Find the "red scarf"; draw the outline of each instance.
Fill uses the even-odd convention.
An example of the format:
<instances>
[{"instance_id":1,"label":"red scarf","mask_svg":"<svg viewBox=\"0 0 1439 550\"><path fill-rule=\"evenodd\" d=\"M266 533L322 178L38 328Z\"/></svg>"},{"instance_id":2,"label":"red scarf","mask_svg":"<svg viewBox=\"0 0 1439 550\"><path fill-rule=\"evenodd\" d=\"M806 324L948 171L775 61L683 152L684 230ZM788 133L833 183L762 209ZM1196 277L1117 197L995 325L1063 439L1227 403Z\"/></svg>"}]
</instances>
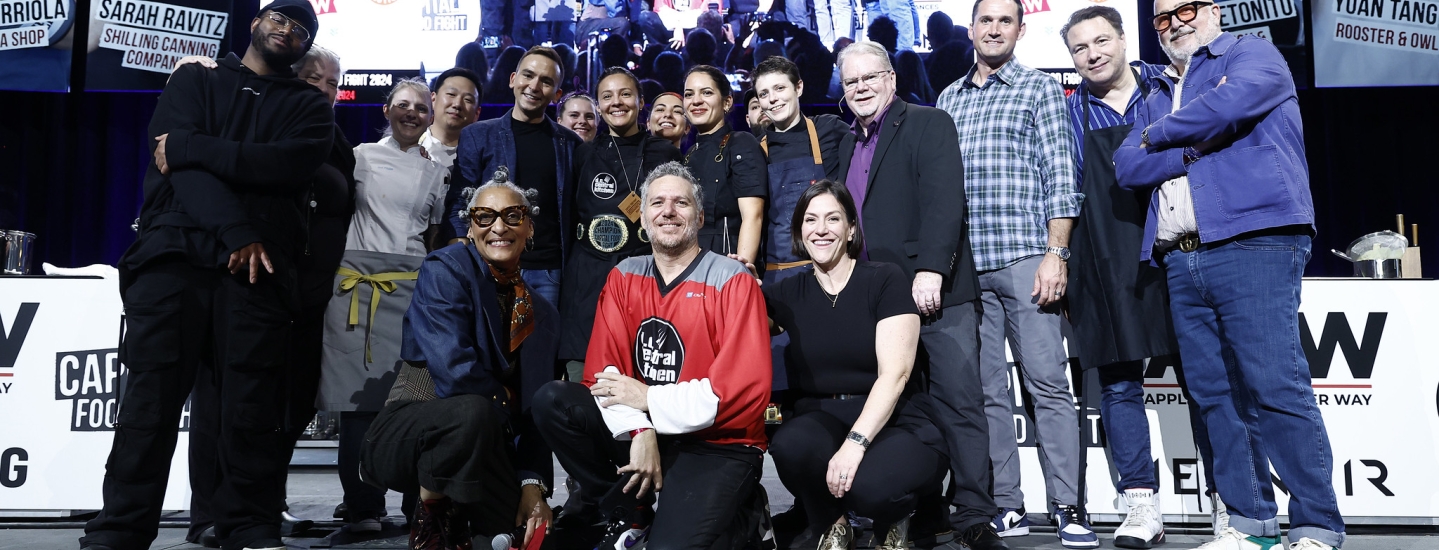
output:
<instances>
[{"instance_id":1,"label":"red scarf","mask_svg":"<svg viewBox=\"0 0 1439 550\"><path fill-rule=\"evenodd\" d=\"M529 291L522 278L521 271L517 269L511 273L505 273L491 263L490 267L496 281L497 285L513 287L513 302L509 304L510 310L510 352L518 349L522 343L534 330L534 311ZM505 303L500 306L505 307Z\"/></svg>"}]
</instances>

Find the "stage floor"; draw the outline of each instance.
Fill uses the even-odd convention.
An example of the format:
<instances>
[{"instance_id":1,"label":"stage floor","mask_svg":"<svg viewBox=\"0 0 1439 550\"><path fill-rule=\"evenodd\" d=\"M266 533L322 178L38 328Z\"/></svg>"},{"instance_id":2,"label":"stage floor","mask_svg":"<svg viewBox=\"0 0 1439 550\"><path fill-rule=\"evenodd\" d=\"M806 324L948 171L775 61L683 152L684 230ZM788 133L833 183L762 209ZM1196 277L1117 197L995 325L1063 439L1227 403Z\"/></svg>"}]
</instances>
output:
<instances>
[{"instance_id":1,"label":"stage floor","mask_svg":"<svg viewBox=\"0 0 1439 550\"><path fill-rule=\"evenodd\" d=\"M331 517L335 505L339 502L342 493L334 467L312 466L292 469L289 481L289 503L295 516L316 521L319 526L310 533L321 534L338 526ZM33 520L24 528L6 528L6 523L18 521L14 518L0 518L0 550L61 550L78 548L78 538L84 533L73 521L55 520L55 528L45 528L41 522ZM1349 534L1345 550L1439 550L1439 529L1394 531L1364 526L1359 534ZM1193 548L1210 539L1201 532L1208 526L1170 526L1168 542L1158 548L1176 550ZM1062 550L1052 530L1037 532L1029 536L1009 538L1007 542L1013 550ZM770 497L772 511L777 513L790 508L792 498L779 482L768 459L763 480ZM185 528L165 527L150 550L187 550L204 548L184 541ZM396 537L357 544L334 545L335 549L404 549L406 540L402 532L395 531ZM390 519L396 525L404 521L400 513L400 496L392 492L388 495ZM314 537L297 537L285 540L291 549L306 549L322 539ZM1112 548L1112 525L1100 525L1102 548ZM173 525L186 520L186 513L166 515L165 521ZM562 484L551 503L562 504L565 496ZM563 471L556 465L557 479L563 480ZM959 545L950 545L942 548L961 550Z\"/></svg>"}]
</instances>

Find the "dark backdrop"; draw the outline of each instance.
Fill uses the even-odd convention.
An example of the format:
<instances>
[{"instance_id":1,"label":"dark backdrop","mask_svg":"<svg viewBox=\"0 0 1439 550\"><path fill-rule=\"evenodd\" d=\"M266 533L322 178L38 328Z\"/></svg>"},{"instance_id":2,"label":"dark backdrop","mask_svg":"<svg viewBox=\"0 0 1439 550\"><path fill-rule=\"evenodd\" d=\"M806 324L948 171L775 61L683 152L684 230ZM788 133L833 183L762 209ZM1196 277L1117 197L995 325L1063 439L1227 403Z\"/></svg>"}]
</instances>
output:
<instances>
[{"instance_id":1,"label":"dark backdrop","mask_svg":"<svg viewBox=\"0 0 1439 550\"><path fill-rule=\"evenodd\" d=\"M9 109L0 119L0 228L26 230L37 234L34 269L39 270L41 261L69 267L99 263L114 264L135 237L130 225L137 216L141 198L141 179L150 160L145 129L156 104L156 93L79 93L61 94L0 92L0 103ZM1434 174L1435 128L1439 128L1439 103L1432 101L1439 87L1404 88L1300 89L1300 98L1318 230L1308 276L1347 276L1352 272L1349 263L1328 253L1331 248L1344 248L1352 239L1370 232L1395 228L1394 215L1404 213L1407 222L1421 225L1419 245L1439 241L1439 177ZM335 117L352 143L375 142L385 122L377 106L339 106ZM1141 31L1141 58L1157 62L1162 59L1153 31ZM1439 275L1438 246L1424 260L1429 277ZM235 14L236 34L244 36L253 13ZM480 115L487 118L502 115L506 106L485 106ZM837 112L834 106L807 106L808 113ZM1140 2L1141 18L1153 10L1148 2ZM235 42L235 51L244 51L246 38Z\"/></svg>"}]
</instances>

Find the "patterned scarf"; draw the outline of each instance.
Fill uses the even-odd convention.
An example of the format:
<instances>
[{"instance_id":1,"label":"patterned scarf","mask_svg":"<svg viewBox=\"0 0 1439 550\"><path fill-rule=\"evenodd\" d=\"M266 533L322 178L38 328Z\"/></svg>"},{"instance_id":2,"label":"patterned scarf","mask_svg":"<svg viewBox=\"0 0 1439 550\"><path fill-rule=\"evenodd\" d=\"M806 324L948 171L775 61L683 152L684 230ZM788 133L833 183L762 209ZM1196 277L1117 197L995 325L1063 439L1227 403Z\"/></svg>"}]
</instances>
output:
<instances>
[{"instance_id":1,"label":"patterned scarf","mask_svg":"<svg viewBox=\"0 0 1439 550\"><path fill-rule=\"evenodd\" d=\"M490 264L491 271L498 285L502 288L513 288L512 292L504 294L513 294L513 299L510 305L510 352L518 349L522 343L534 330L534 313L531 299L528 289L521 276L521 271L517 269L510 273L504 273L496 266Z\"/></svg>"}]
</instances>

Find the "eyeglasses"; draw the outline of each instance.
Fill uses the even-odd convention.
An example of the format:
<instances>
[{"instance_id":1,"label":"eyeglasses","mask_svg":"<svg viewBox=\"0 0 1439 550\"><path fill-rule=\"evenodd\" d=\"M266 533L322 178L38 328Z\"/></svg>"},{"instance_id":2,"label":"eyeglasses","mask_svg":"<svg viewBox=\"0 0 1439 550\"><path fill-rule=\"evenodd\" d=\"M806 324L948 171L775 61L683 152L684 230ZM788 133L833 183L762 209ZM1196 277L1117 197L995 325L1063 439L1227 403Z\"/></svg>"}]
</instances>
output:
<instances>
[{"instance_id":1,"label":"eyeglasses","mask_svg":"<svg viewBox=\"0 0 1439 550\"><path fill-rule=\"evenodd\" d=\"M891 70L882 70L863 75L856 78L850 78L842 80L843 89L847 91L855 89L858 84L862 82L869 88L877 88L882 78L887 74L894 72Z\"/></svg>"},{"instance_id":2,"label":"eyeglasses","mask_svg":"<svg viewBox=\"0 0 1439 550\"><path fill-rule=\"evenodd\" d=\"M308 41L310 34L308 30L284 14L272 10L268 12L268 16L271 21L282 28L287 28L289 32L302 42Z\"/></svg>"},{"instance_id":3,"label":"eyeglasses","mask_svg":"<svg viewBox=\"0 0 1439 550\"><path fill-rule=\"evenodd\" d=\"M1194 20L1197 16L1200 7L1208 6L1214 4L1214 2L1200 0L1184 4L1172 10L1156 14L1153 20L1153 27L1158 32L1163 32L1169 29L1171 25L1172 18L1177 17L1180 22L1187 23Z\"/></svg>"},{"instance_id":4,"label":"eyeglasses","mask_svg":"<svg viewBox=\"0 0 1439 550\"><path fill-rule=\"evenodd\" d=\"M474 207L469 209L471 219L479 228L488 228L498 219L508 226L517 227L523 223L528 214L524 205L514 205L498 211L484 207Z\"/></svg>"}]
</instances>

